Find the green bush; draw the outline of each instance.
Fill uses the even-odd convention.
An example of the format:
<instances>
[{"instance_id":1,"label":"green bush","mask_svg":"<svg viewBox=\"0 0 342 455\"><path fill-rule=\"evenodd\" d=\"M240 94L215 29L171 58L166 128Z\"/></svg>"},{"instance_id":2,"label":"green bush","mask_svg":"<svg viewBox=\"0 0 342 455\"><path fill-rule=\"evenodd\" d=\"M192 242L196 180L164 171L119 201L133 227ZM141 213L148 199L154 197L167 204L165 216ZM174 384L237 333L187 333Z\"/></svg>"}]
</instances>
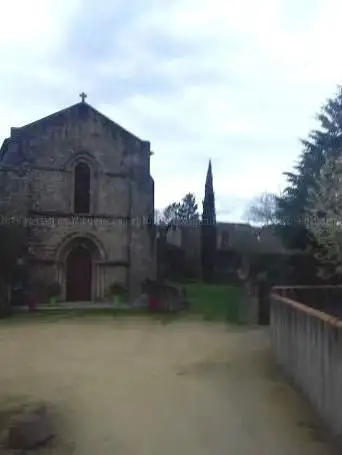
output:
<instances>
[{"instance_id":1,"label":"green bush","mask_svg":"<svg viewBox=\"0 0 342 455\"><path fill-rule=\"evenodd\" d=\"M48 285L47 290L47 295L48 299L55 298L57 298L61 296L62 291L60 283L56 282L52 282L52 283Z\"/></svg>"},{"instance_id":2,"label":"green bush","mask_svg":"<svg viewBox=\"0 0 342 455\"><path fill-rule=\"evenodd\" d=\"M127 300L128 294L126 287L121 283L115 282L109 286L108 298L116 300Z\"/></svg>"},{"instance_id":3,"label":"green bush","mask_svg":"<svg viewBox=\"0 0 342 455\"><path fill-rule=\"evenodd\" d=\"M109 292L111 296L122 296L126 291L125 287L123 284L115 282L116 283L112 283L109 287Z\"/></svg>"}]
</instances>

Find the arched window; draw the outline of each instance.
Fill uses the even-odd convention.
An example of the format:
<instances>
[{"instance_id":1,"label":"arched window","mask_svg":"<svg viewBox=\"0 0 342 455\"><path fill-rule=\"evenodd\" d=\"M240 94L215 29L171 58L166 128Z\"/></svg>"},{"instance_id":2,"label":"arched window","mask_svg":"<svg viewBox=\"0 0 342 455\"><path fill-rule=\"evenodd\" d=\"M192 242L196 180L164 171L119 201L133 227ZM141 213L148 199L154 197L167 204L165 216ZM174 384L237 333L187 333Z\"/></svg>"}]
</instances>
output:
<instances>
[{"instance_id":1,"label":"arched window","mask_svg":"<svg viewBox=\"0 0 342 455\"><path fill-rule=\"evenodd\" d=\"M85 163L80 163L75 167L74 180L74 212L78 214L88 214L90 210L90 170L89 166Z\"/></svg>"}]
</instances>

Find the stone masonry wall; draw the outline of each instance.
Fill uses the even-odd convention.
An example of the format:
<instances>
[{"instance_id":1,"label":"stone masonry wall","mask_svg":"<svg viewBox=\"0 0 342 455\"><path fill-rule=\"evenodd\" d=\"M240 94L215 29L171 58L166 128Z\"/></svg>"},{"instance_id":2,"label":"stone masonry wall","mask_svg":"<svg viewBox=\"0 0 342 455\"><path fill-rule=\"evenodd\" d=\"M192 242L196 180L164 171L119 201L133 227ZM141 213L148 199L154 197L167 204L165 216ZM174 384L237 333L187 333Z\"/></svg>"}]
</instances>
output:
<instances>
[{"instance_id":1,"label":"stone masonry wall","mask_svg":"<svg viewBox=\"0 0 342 455\"><path fill-rule=\"evenodd\" d=\"M21 173L14 169L0 168L0 211L3 219L1 222L6 222L6 216L17 214L19 216L26 216L29 207L30 201L28 197L28 183L27 174Z\"/></svg>"},{"instance_id":2,"label":"stone masonry wall","mask_svg":"<svg viewBox=\"0 0 342 455\"><path fill-rule=\"evenodd\" d=\"M130 234L130 265L131 269L130 284L132 291L132 298L136 297L141 291L141 287L142 281L148 278L155 279L156 275L156 237L152 223L154 211L154 199L153 180L141 181L136 178L132 183L131 193L132 195L131 205L132 224Z\"/></svg>"}]
</instances>

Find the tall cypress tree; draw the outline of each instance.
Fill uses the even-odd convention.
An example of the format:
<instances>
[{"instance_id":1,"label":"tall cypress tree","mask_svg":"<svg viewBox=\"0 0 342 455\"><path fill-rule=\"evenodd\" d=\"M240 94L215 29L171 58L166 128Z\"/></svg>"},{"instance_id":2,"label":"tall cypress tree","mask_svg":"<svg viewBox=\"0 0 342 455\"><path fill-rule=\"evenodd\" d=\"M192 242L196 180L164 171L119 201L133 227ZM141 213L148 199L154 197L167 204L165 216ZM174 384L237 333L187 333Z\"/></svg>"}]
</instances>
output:
<instances>
[{"instance_id":1,"label":"tall cypress tree","mask_svg":"<svg viewBox=\"0 0 342 455\"><path fill-rule=\"evenodd\" d=\"M213 187L213 180L211 160L209 162L205 185L205 194L203 204L203 209L201 227L202 267L203 279L206 281L212 281L215 275L216 251L216 220L215 199Z\"/></svg>"}]
</instances>

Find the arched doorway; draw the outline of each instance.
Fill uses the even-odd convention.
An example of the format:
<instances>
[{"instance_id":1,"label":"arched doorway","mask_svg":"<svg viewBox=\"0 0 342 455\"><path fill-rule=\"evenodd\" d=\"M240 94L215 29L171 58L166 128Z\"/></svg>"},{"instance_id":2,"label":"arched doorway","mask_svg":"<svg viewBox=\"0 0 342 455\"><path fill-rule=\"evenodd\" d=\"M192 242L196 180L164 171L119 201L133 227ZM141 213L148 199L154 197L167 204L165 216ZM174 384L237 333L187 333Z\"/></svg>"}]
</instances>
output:
<instances>
[{"instance_id":1,"label":"arched doorway","mask_svg":"<svg viewBox=\"0 0 342 455\"><path fill-rule=\"evenodd\" d=\"M92 256L91 252L87 246L83 244L79 244L72 249L68 255L66 261L66 301L91 301L92 266Z\"/></svg>"},{"instance_id":2,"label":"arched doorway","mask_svg":"<svg viewBox=\"0 0 342 455\"><path fill-rule=\"evenodd\" d=\"M94 234L87 232L73 232L66 236L62 241L57 248L57 280L61 284L63 291L63 298L68 301L92 301L104 297L104 293L105 281L102 264L107 260L106 252L100 240Z\"/></svg>"}]
</instances>

